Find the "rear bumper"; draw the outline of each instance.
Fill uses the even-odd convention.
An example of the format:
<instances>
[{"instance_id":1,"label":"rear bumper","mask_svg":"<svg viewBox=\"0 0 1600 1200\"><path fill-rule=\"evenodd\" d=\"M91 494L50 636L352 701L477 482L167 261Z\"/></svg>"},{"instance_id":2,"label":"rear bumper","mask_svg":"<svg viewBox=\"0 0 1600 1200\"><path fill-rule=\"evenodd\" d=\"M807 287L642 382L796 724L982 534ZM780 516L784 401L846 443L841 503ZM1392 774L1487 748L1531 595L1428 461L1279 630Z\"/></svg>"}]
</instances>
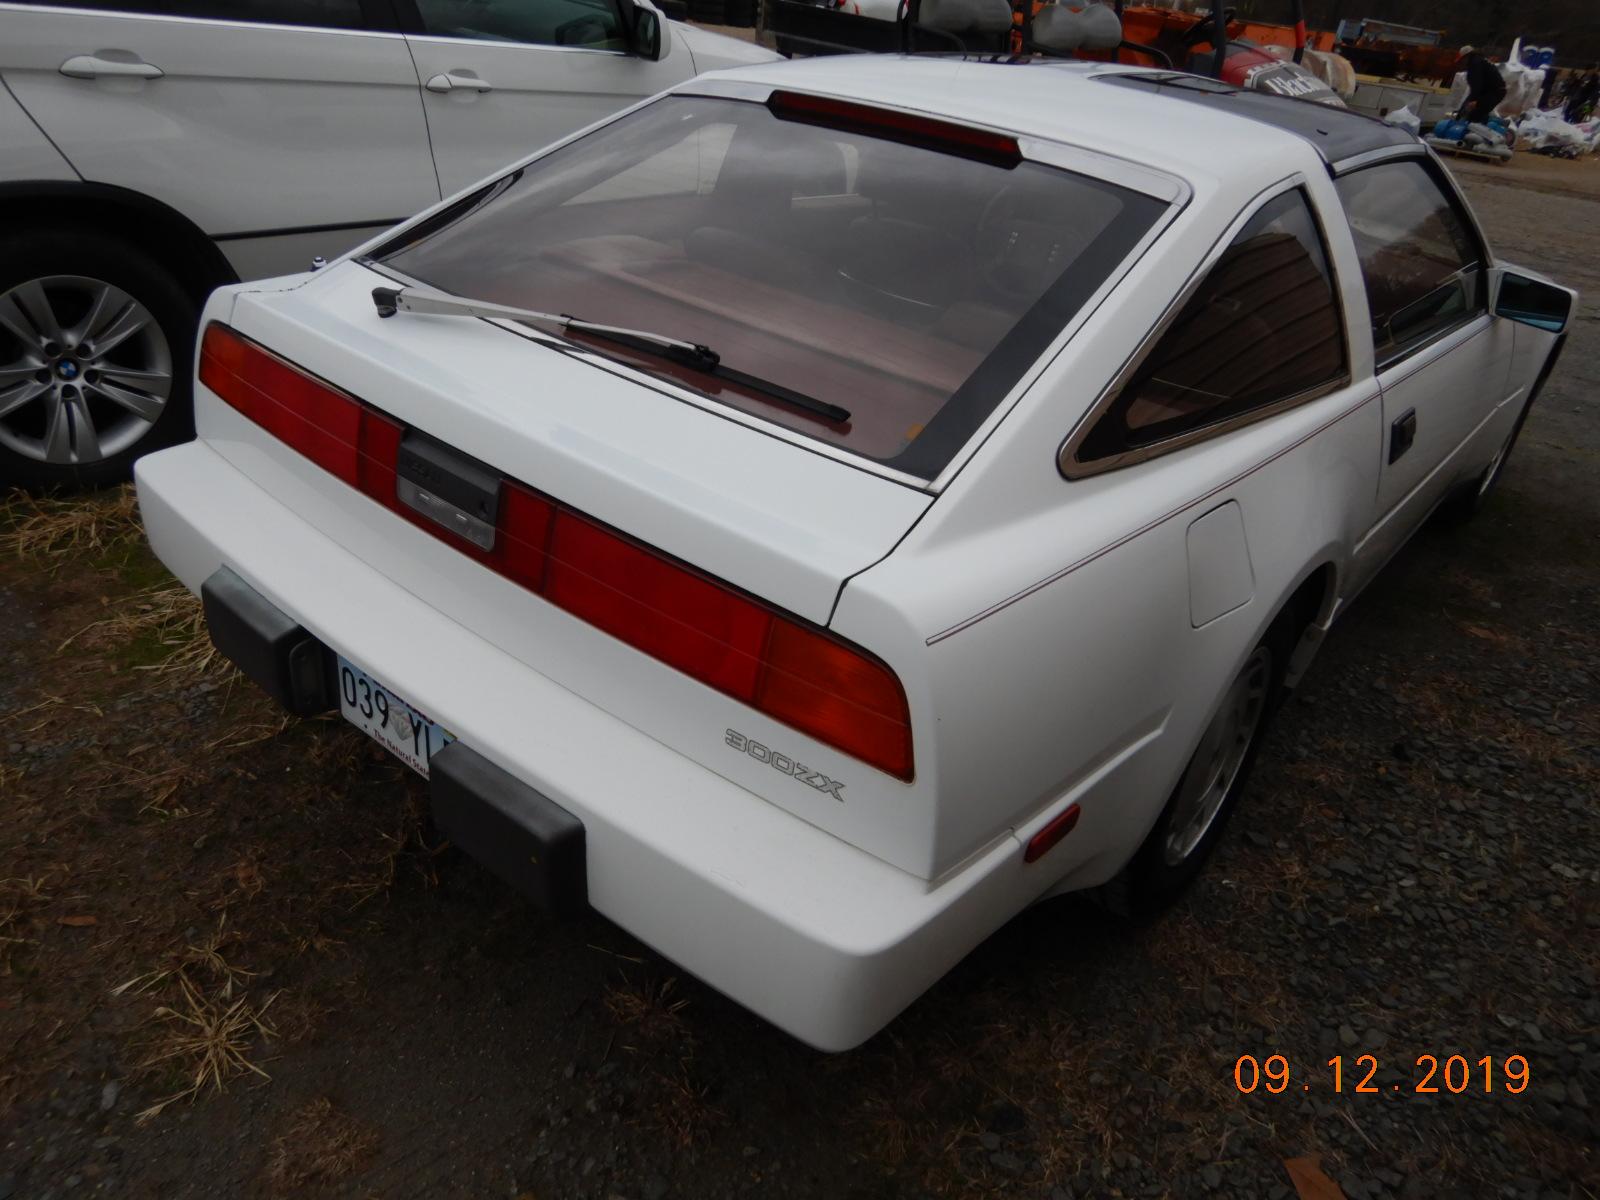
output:
<instances>
[{"instance_id":1,"label":"rear bumper","mask_svg":"<svg viewBox=\"0 0 1600 1200\"><path fill-rule=\"evenodd\" d=\"M465 744L456 740L431 756L431 801L435 819L451 841L529 898L542 910L557 915L575 915L586 907L584 828L575 817ZM225 565L207 578L201 588L206 624L215 647L289 712L308 717L338 707L334 653Z\"/></svg>"},{"instance_id":2,"label":"rear bumper","mask_svg":"<svg viewBox=\"0 0 1600 1200\"><path fill-rule=\"evenodd\" d=\"M936 885L903 872L776 808L574 695L412 595L280 504L203 441L140 459L136 471L142 516L156 554L194 592L222 566L317 642L362 665L456 733L463 746L581 822L589 904L666 956L786 1031L822 1050L847 1050L876 1032L983 938L1033 897L1016 838L1007 835Z\"/></svg>"}]
</instances>

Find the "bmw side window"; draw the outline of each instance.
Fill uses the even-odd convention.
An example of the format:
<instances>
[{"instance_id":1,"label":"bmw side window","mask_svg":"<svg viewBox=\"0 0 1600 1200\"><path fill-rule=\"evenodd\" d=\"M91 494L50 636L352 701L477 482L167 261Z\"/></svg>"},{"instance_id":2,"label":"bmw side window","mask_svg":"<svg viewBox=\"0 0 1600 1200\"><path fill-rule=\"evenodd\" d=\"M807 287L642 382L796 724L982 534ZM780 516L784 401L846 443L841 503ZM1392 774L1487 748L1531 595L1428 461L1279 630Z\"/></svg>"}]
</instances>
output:
<instances>
[{"instance_id":1,"label":"bmw side window","mask_svg":"<svg viewBox=\"0 0 1600 1200\"><path fill-rule=\"evenodd\" d=\"M1336 185L1354 237L1371 310L1376 361L1381 369L1486 308L1484 281L1485 255L1463 213L1422 161L1402 161L1370 167L1339 178Z\"/></svg>"},{"instance_id":2,"label":"bmw side window","mask_svg":"<svg viewBox=\"0 0 1600 1200\"><path fill-rule=\"evenodd\" d=\"M423 32L430 35L474 40L533 44L623 51L628 46L617 6L611 0L416 0Z\"/></svg>"},{"instance_id":3,"label":"bmw side window","mask_svg":"<svg viewBox=\"0 0 1600 1200\"><path fill-rule=\"evenodd\" d=\"M365 27L360 0L154 0L151 7L172 16L258 23L267 23L341 29L361 29Z\"/></svg>"},{"instance_id":4,"label":"bmw side window","mask_svg":"<svg viewBox=\"0 0 1600 1200\"><path fill-rule=\"evenodd\" d=\"M358 30L367 28L360 0L37 0L73 8L198 19L324 28Z\"/></svg>"},{"instance_id":5,"label":"bmw side window","mask_svg":"<svg viewBox=\"0 0 1600 1200\"><path fill-rule=\"evenodd\" d=\"M1342 316L1321 235L1302 190L1293 189L1265 203L1241 230L1080 445L1075 456L1083 464L1135 451L1313 395L1345 380L1347 372Z\"/></svg>"}]
</instances>

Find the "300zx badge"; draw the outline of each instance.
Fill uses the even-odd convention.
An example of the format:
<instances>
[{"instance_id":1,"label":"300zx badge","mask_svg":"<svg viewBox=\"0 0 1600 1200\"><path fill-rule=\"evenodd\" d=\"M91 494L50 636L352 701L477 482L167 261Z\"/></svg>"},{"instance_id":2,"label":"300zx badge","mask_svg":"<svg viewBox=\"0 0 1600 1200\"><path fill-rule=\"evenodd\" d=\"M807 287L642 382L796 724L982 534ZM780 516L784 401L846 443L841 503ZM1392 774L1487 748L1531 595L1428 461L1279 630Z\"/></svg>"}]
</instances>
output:
<instances>
[{"instance_id":1,"label":"300zx badge","mask_svg":"<svg viewBox=\"0 0 1600 1200\"><path fill-rule=\"evenodd\" d=\"M810 769L787 756L760 743L749 739L729 728L726 732L726 744L736 750L747 754L757 761L765 763L777 770L821 792L832 795L836 800L843 802L843 783Z\"/></svg>"}]
</instances>

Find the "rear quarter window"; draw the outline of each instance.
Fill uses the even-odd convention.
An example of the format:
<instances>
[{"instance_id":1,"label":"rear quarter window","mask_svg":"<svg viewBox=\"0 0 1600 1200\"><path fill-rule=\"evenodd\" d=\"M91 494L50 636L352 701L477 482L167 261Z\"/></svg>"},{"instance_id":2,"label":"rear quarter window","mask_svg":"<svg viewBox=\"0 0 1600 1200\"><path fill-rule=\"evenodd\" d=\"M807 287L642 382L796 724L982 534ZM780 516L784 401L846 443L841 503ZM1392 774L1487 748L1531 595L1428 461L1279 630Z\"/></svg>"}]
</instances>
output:
<instances>
[{"instance_id":1,"label":"rear quarter window","mask_svg":"<svg viewBox=\"0 0 1600 1200\"><path fill-rule=\"evenodd\" d=\"M1317 394L1347 377L1343 316L1321 235L1303 192L1295 188L1266 202L1237 234L1078 446L1075 457L1080 465L1106 462Z\"/></svg>"},{"instance_id":2,"label":"rear quarter window","mask_svg":"<svg viewBox=\"0 0 1600 1200\"><path fill-rule=\"evenodd\" d=\"M672 95L531 163L495 197L416 240L380 249L375 259L406 276L453 293L651 331L710 346L730 369L849 410L849 421L831 421L726 381L641 356L635 363L735 408L909 474L932 479L1152 227L1167 203L1108 181L1027 161L1003 164L898 141L863 130L784 119L763 103Z\"/></svg>"}]
</instances>

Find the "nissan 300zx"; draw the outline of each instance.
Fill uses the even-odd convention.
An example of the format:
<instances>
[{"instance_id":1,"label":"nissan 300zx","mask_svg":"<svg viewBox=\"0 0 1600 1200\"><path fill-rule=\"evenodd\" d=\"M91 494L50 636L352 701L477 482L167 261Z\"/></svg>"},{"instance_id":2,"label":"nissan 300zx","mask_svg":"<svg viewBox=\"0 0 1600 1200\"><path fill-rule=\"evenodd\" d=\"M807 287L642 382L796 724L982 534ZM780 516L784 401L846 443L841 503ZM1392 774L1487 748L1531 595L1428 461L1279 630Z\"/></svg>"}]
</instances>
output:
<instances>
[{"instance_id":1,"label":"nissan 300zx","mask_svg":"<svg viewBox=\"0 0 1600 1200\"><path fill-rule=\"evenodd\" d=\"M437 824L458 845L554 914L594 909L799 1039L836 1051L869 1037L1010 916L1050 895L1090 888L1121 910L1157 909L1195 875L1235 806L1270 712L1352 598L1435 508L1469 516L1489 495L1561 345L1574 294L1496 259L1450 176L1416 138L1375 121L1168 72L1103 65L912 57L762 65L695 80L539 153L315 273L218 290L204 311L195 390L198 440L139 461L138 494L153 546L203 603L217 647L294 713L341 712L427 777Z\"/></svg>"}]
</instances>

